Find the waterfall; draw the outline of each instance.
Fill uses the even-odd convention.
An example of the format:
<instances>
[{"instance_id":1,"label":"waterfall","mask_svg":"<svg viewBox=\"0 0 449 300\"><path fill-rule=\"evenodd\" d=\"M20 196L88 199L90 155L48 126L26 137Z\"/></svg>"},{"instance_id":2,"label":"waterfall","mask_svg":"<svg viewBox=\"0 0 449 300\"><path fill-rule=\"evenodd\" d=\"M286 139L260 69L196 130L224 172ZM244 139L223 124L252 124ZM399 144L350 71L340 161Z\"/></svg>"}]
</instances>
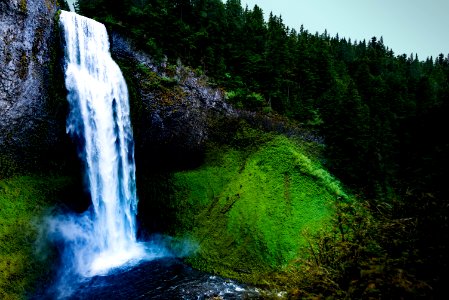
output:
<instances>
[{"instance_id":1,"label":"waterfall","mask_svg":"<svg viewBox=\"0 0 449 300\"><path fill-rule=\"evenodd\" d=\"M86 173L86 179L92 201L89 211L81 215L64 215L53 219L50 223L50 231L62 238L65 244L63 260L72 260L71 265L62 269L71 269L71 272L87 277L106 273L112 268L144 259L149 257L149 252L145 245L136 241L136 218L137 204L135 174L134 149L127 87L123 76L118 66L110 56L107 31L103 24L71 12L62 11L60 15L60 23L64 33L65 47L65 82L68 93L70 111L67 121L67 131L80 145L80 155L84 162Z\"/></svg>"},{"instance_id":2,"label":"waterfall","mask_svg":"<svg viewBox=\"0 0 449 300\"><path fill-rule=\"evenodd\" d=\"M66 0L67 3L69 7L70 11L74 12L75 10L75 4L76 0Z\"/></svg>"}]
</instances>

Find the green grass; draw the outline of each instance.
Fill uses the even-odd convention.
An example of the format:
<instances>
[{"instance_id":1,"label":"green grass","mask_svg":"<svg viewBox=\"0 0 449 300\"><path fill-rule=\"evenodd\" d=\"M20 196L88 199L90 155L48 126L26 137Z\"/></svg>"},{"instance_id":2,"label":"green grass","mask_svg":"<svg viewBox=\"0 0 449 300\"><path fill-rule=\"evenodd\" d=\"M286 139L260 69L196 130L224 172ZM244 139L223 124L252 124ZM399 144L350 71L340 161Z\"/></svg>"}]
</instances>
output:
<instances>
[{"instance_id":1,"label":"green grass","mask_svg":"<svg viewBox=\"0 0 449 300\"><path fill-rule=\"evenodd\" d=\"M0 184L0 299L21 299L25 298L26 293L32 289L37 279L45 274L47 269L44 261L39 260L34 251L34 243L37 236L37 225L40 217L52 201L56 198L57 192L69 184L70 180L64 177L42 177L24 176L1 180Z\"/></svg>"},{"instance_id":2,"label":"green grass","mask_svg":"<svg viewBox=\"0 0 449 300\"><path fill-rule=\"evenodd\" d=\"M198 252L188 260L194 267L251 282L257 281L260 274L282 269L292 261L308 254L300 251L308 244L307 237L324 229L328 226L334 210L334 203L347 197L336 180L321 167L319 163L308 157L307 147L282 136L268 138L257 147L243 149L212 147L208 152L205 164L200 168L192 171L178 172L174 176L177 204L178 236L187 235L199 244Z\"/></svg>"}]
</instances>

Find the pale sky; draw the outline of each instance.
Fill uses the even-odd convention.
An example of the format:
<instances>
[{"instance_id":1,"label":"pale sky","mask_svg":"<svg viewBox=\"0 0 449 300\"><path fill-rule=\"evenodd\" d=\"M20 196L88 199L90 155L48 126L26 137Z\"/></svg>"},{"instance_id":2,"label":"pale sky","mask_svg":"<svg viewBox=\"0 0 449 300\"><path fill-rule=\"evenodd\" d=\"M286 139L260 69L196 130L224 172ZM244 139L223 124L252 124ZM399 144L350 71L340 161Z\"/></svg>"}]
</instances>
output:
<instances>
[{"instance_id":1,"label":"pale sky","mask_svg":"<svg viewBox=\"0 0 449 300\"><path fill-rule=\"evenodd\" d=\"M277 16L281 15L286 25L299 31L301 24L312 34L316 32L323 33L325 29L332 37L338 33L340 37L349 38L353 41L370 40L374 35L378 38L383 37L384 44L394 51L395 55L417 53L420 60L424 60L430 56L434 58L442 52L446 57L449 53L449 0L241 0L243 8L247 5L251 10L256 3L264 12L266 19L271 11ZM68 0L69 4L75 0Z\"/></svg>"},{"instance_id":2,"label":"pale sky","mask_svg":"<svg viewBox=\"0 0 449 300\"><path fill-rule=\"evenodd\" d=\"M325 29L332 37L338 33L340 37L344 37L359 41L364 39L369 40L374 36L378 38L383 37L384 44L394 51L395 55L417 53L420 60L424 60L430 56L434 58L442 52L446 57L449 53L449 0L273 0L241 0L243 8L247 5L251 10L256 3L263 11L266 19L271 11L277 16L281 15L285 25L298 31L301 25L313 35L316 31L323 33Z\"/></svg>"}]
</instances>

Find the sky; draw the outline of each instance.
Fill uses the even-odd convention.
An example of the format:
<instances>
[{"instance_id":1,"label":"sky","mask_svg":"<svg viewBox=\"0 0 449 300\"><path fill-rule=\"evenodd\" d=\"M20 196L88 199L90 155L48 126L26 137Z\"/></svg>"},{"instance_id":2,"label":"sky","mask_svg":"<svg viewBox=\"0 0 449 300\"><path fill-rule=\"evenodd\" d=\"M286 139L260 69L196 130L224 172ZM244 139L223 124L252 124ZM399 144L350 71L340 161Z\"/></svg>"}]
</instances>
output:
<instances>
[{"instance_id":1,"label":"sky","mask_svg":"<svg viewBox=\"0 0 449 300\"><path fill-rule=\"evenodd\" d=\"M370 40L374 35L378 38L383 37L384 45L393 50L396 56L406 53L408 57L411 53L418 54L419 61L431 56L436 57L442 52L446 57L449 53L449 0L273 0L241 0L243 8L247 5L251 10L256 3L263 11L266 19L272 11L277 16L281 15L285 25L295 29L299 31L301 24L311 33L323 33L325 29L332 37L338 33L340 38L349 38L353 41Z\"/></svg>"}]
</instances>

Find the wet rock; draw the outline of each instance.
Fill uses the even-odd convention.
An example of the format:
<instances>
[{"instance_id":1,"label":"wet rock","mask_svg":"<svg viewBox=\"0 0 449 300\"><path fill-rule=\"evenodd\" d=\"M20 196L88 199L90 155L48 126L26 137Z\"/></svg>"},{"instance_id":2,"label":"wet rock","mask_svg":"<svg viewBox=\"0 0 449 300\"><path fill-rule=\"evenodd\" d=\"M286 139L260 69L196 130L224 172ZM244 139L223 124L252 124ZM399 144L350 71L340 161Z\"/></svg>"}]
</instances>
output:
<instances>
[{"instance_id":1,"label":"wet rock","mask_svg":"<svg viewBox=\"0 0 449 300\"><path fill-rule=\"evenodd\" d=\"M51 89L50 82L51 53L55 27L54 20L57 9L56 0L1 0L0 5L0 156L6 157L19 163L24 166L36 165L36 161L48 156L56 149L65 131L64 119L61 115L61 111L55 110L50 94Z\"/></svg>"}]
</instances>

